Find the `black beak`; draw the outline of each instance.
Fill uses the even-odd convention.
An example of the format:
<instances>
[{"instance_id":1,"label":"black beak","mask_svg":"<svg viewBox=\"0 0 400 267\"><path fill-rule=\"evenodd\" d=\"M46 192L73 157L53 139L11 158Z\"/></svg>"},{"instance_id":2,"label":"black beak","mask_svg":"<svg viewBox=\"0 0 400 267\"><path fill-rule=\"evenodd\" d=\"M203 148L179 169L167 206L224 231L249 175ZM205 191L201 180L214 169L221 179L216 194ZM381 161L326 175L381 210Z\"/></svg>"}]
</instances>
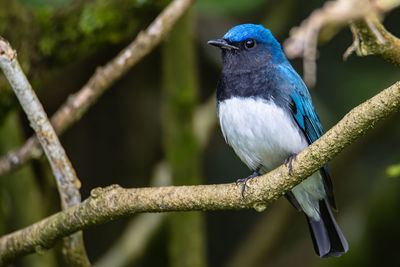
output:
<instances>
[{"instance_id":1,"label":"black beak","mask_svg":"<svg viewBox=\"0 0 400 267\"><path fill-rule=\"evenodd\" d=\"M212 40L208 41L208 44L218 47L222 49L232 50L238 50L239 48L233 45L229 44L226 40L222 39L218 39L216 40Z\"/></svg>"}]
</instances>

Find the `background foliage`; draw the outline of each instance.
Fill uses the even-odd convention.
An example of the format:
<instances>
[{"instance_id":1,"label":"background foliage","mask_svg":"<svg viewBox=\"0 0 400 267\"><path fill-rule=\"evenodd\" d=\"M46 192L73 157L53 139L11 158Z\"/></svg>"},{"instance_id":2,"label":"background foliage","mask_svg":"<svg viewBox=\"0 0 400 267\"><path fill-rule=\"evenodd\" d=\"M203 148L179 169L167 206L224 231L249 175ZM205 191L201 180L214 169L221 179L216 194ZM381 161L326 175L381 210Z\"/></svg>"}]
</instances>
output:
<instances>
[{"instance_id":1,"label":"background foliage","mask_svg":"<svg viewBox=\"0 0 400 267\"><path fill-rule=\"evenodd\" d=\"M219 51L206 45L207 40L221 37L231 26L247 22L262 23L271 30L280 42L284 41L293 25L297 25L315 9L323 5L322 1L271 0L225 1L199 0L192 9L188 19L191 29L180 41L172 33L163 45L155 50L115 84L81 120L60 138L82 182L82 198L88 197L91 189L116 183L126 187L137 187L149 185L154 165L165 157L172 158L169 141L178 143L171 135L165 136L168 108L173 114L174 106L164 107L171 79L182 79L182 73L169 73L170 64L182 62L178 52L171 45L181 45L186 41L193 51L189 76L197 81L195 93L187 92L179 98L190 105L203 103L213 94L221 67ZM204 229L205 240L203 257L209 266L233 266L241 260L249 258L253 266L287 266L292 263L298 266L394 266L400 262L398 256L400 193L400 180L387 178L386 167L400 162L400 114L389 120L379 125L368 135L346 150L330 164L338 204L340 211L336 216L350 244L350 252L338 259L320 259L315 256L305 220L282 199L262 213L251 211L206 212ZM82 86L98 66L107 62L159 13L168 1L124 0L93 0L89 1L69 0L0 0L0 35L9 40L19 54L19 59L50 116L67 97ZM309 89L323 124L327 130L352 108L398 80L400 76L400 70L376 57L351 57L344 63L341 56L353 40L349 29L344 29L329 42L320 41L317 86ZM0 179L0 233L4 234L30 224L59 210L58 195L46 160L36 161L20 170ZM194 153L190 159L197 161L189 172L205 183L231 182L250 173L225 143L219 129L215 128L210 141L204 151L199 152L189 134L190 146L182 155L188 163L188 153ZM3 155L10 149L19 146L32 132L5 79L0 77L0 151ZM86 230L84 234L87 251L92 262L96 262L122 233L130 218ZM174 261L169 259L168 249L173 231L169 231L170 225L166 222L160 228L135 266L175 266ZM52 249L41 256L33 255L23 258L16 266L52 266L63 265L56 250ZM384 25L394 34L400 36L400 8L387 14ZM301 74L301 61L295 60L293 64ZM177 154L174 163L180 162Z\"/></svg>"}]
</instances>

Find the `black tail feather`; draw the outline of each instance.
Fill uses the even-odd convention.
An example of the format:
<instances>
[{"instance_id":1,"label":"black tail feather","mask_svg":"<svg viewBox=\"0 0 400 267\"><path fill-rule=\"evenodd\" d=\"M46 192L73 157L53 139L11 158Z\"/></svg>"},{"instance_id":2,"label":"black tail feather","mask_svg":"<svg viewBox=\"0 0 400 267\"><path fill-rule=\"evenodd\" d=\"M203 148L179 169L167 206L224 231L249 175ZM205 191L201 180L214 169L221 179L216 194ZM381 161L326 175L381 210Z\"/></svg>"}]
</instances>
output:
<instances>
[{"instance_id":1,"label":"black tail feather","mask_svg":"<svg viewBox=\"0 0 400 267\"><path fill-rule=\"evenodd\" d=\"M347 252L348 248L348 244L345 238L336 222L330 209L329 205L326 200L322 200L319 202L320 212L320 220L316 221L306 216L307 220L310 230L312 239L316 253L321 257L338 257Z\"/></svg>"}]
</instances>

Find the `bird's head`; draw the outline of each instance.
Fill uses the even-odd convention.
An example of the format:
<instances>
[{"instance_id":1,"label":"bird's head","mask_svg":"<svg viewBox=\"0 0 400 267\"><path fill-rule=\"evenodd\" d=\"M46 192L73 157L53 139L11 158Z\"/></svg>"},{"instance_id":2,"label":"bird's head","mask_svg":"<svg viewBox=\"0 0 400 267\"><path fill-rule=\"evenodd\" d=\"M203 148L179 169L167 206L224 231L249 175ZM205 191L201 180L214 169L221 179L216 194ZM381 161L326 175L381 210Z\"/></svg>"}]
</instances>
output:
<instances>
[{"instance_id":1,"label":"bird's head","mask_svg":"<svg viewBox=\"0 0 400 267\"><path fill-rule=\"evenodd\" d=\"M284 60L286 60L279 43L274 37L270 31L261 25L249 24L243 24L234 27L227 32L221 39L214 40L210 40L208 44L221 48L223 58L224 68L228 68L241 69L245 68L249 69L262 66L273 63L279 63Z\"/></svg>"}]
</instances>

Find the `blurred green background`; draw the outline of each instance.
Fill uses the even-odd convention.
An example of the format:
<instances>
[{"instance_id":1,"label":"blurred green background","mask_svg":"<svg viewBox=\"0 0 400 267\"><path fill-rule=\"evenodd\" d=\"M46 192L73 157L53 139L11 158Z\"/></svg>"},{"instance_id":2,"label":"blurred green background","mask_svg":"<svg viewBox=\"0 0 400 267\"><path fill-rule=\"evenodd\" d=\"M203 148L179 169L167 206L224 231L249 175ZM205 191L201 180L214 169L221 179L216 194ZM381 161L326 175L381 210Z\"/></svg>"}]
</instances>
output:
<instances>
[{"instance_id":1,"label":"blurred green background","mask_svg":"<svg viewBox=\"0 0 400 267\"><path fill-rule=\"evenodd\" d=\"M269 28L281 43L286 39L291 28L300 24L313 10L322 6L324 1L263 0L199 0L160 46L155 49L110 88L79 122L60 137L82 183L82 198L87 198L92 188L114 184L129 187L150 186L155 165L164 158L169 162L174 184L227 183L249 175L249 171L225 143L218 127L213 127L207 144L202 145L192 128L196 107L212 99L221 67L219 50L207 45L208 40L218 38L234 25L245 23L259 23ZM254 211L225 211L196 213L168 214L161 222L135 259L129 259L122 266L400 266L398 254L400 247L400 180L386 175L388 166L400 163L400 113L378 125L364 137L346 149L330 163L339 212L336 217L349 243L350 251L340 258L321 259L315 256L305 219L282 198L261 214ZM169 1L125 0L0 0L0 35L9 41L18 52L19 60L49 115L53 114L69 95L79 90L94 72L97 66L105 64L133 39L139 31L147 27ZM343 28L330 40L319 45L317 84L310 91L324 127L328 129L354 107L400 79L400 69L374 56L360 58L354 55L344 62L341 56L353 40L349 29ZM58 194L46 160L35 160L22 169L0 178L0 233L4 234L28 225L59 210ZM1 74L0 81L0 154L5 155L8 150L19 147L32 131L9 86ZM137 215L83 231L90 260L95 264L124 234L124 230ZM17 261L14 266L63 266L58 246L40 255L30 255ZM400 8L387 14L383 24L394 34L400 36ZM302 73L302 62L298 59L292 62L297 72Z\"/></svg>"}]
</instances>

